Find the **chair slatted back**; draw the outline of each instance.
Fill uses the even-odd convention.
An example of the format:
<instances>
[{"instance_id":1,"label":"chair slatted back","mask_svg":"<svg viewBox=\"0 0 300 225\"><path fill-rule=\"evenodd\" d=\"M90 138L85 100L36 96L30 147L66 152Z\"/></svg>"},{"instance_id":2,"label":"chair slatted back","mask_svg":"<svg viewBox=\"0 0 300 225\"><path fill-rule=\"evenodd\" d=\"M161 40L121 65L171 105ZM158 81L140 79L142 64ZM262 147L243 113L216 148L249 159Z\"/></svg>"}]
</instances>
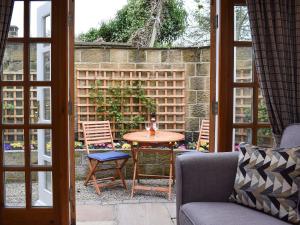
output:
<instances>
[{"instance_id":1,"label":"chair slatted back","mask_svg":"<svg viewBox=\"0 0 300 225\"><path fill-rule=\"evenodd\" d=\"M83 131L85 144L87 153L89 154L89 150L88 146L90 145L97 144L101 144L108 143L112 144L112 148L114 149L113 140L111 129L109 121L94 121L90 122L84 122L82 123L83 127Z\"/></svg>"},{"instance_id":2,"label":"chair slatted back","mask_svg":"<svg viewBox=\"0 0 300 225\"><path fill-rule=\"evenodd\" d=\"M210 123L209 125L209 120L202 120L200 128L199 136L197 144L197 149L199 149L200 145L204 143L209 143L209 129Z\"/></svg>"}]
</instances>

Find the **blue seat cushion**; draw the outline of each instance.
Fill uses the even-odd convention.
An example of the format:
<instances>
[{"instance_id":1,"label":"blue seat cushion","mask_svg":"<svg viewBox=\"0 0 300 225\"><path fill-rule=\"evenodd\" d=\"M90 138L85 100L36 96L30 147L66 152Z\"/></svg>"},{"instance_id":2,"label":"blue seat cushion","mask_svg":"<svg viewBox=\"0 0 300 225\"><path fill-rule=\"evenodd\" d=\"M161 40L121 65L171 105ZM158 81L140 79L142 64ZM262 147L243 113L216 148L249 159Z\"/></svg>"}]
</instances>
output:
<instances>
[{"instance_id":1,"label":"blue seat cushion","mask_svg":"<svg viewBox=\"0 0 300 225\"><path fill-rule=\"evenodd\" d=\"M116 151L110 151L108 152L102 153L98 153L88 154L88 158L97 160L102 161L108 161L115 160L131 158L129 154Z\"/></svg>"}]
</instances>

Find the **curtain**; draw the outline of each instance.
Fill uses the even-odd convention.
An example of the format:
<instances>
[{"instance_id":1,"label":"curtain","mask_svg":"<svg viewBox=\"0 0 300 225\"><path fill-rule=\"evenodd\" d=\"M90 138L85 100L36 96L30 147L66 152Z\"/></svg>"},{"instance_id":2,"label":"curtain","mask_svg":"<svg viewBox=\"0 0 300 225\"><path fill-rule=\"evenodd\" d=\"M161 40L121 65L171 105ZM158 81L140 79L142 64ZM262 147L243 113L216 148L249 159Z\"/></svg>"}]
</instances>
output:
<instances>
[{"instance_id":1,"label":"curtain","mask_svg":"<svg viewBox=\"0 0 300 225\"><path fill-rule=\"evenodd\" d=\"M12 15L14 0L0 0L0 71L2 71L2 62L4 54L6 40L8 35L10 23Z\"/></svg>"},{"instance_id":2,"label":"curtain","mask_svg":"<svg viewBox=\"0 0 300 225\"><path fill-rule=\"evenodd\" d=\"M283 131L290 124L300 122L300 0L247 0L251 31L253 43L255 62L261 89L266 102L269 118L277 146L280 141Z\"/></svg>"}]
</instances>

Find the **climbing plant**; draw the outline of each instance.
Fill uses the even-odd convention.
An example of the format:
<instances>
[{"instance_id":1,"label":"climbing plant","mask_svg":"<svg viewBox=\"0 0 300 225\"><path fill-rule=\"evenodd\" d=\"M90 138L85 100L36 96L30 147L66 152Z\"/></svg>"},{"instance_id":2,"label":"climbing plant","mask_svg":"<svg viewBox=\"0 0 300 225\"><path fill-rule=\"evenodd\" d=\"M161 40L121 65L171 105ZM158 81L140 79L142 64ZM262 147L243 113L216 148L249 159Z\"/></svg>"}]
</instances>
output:
<instances>
[{"instance_id":1,"label":"climbing plant","mask_svg":"<svg viewBox=\"0 0 300 225\"><path fill-rule=\"evenodd\" d=\"M141 123L145 122L148 114L156 111L156 104L153 98L147 97L145 92L141 85L141 82L136 82L131 86L122 87L120 86L110 86L105 90L101 88L102 84L102 81L98 80L95 85L93 85L89 92L89 96L92 103L95 104L97 117L98 120L108 120L112 121L116 124L116 128L120 131L121 136L131 130L139 128ZM140 110L138 114L133 114L131 115L129 103L131 98L134 103L139 103L140 107L139 108Z\"/></svg>"}]
</instances>

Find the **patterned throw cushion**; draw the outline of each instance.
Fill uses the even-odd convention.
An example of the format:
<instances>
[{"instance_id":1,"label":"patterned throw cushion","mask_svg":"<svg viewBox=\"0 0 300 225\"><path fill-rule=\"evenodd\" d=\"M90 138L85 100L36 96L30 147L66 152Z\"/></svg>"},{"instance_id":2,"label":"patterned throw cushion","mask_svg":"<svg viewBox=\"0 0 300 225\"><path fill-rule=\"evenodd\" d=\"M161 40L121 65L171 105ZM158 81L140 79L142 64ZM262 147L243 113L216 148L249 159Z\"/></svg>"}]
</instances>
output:
<instances>
[{"instance_id":1,"label":"patterned throw cushion","mask_svg":"<svg viewBox=\"0 0 300 225\"><path fill-rule=\"evenodd\" d=\"M269 149L252 146L247 144L240 146L239 159L237 173L233 192L230 199L240 204L251 207L269 214L291 223L300 224L299 208L300 206L299 194L300 186L300 147L285 149Z\"/></svg>"}]
</instances>

